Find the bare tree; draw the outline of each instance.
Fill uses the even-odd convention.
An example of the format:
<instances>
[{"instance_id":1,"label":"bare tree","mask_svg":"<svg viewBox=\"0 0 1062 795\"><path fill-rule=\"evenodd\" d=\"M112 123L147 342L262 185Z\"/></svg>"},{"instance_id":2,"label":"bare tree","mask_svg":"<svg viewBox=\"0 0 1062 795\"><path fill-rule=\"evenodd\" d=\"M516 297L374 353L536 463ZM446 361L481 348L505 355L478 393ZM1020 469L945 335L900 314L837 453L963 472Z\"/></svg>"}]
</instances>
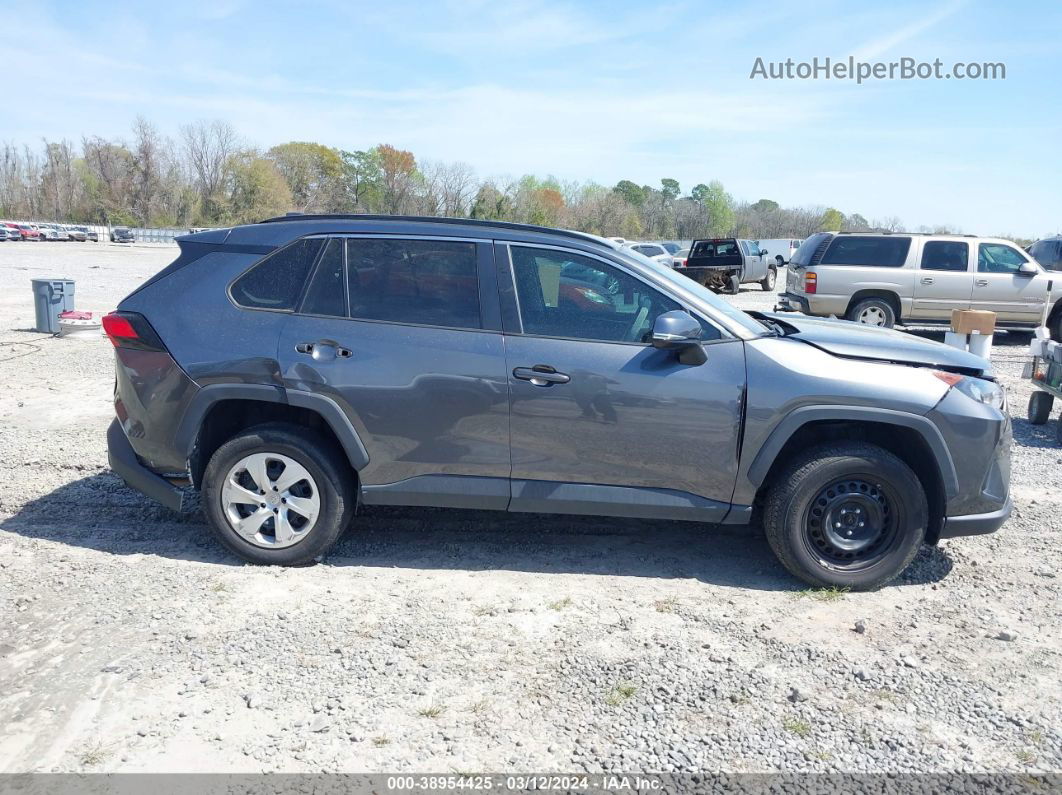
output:
<instances>
[{"instance_id":1,"label":"bare tree","mask_svg":"<svg viewBox=\"0 0 1062 795\"><path fill-rule=\"evenodd\" d=\"M209 216L215 214L228 173L231 159L239 149L238 137L231 125L221 119L210 122L202 121L182 126L181 131L185 153L195 180L201 204L201 211Z\"/></svg>"}]
</instances>

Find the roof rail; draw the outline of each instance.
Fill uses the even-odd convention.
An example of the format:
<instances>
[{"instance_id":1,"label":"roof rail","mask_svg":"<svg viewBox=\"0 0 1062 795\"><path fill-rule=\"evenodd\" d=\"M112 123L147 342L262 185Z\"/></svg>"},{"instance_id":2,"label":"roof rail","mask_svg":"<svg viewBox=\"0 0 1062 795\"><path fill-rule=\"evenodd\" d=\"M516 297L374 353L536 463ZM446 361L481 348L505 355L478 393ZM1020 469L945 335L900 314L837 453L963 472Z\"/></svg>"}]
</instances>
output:
<instances>
[{"instance_id":1,"label":"roof rail","mask_svg":"<svg viewBox=\"0 0 1062 795\"><path fill-rule=\"evenodd\" d=\"M480 219L433 216L415 216L376 214L317 214L287 213L286 215L264 219L258 223L300 222L304 221L333 220L391 221L476 226L558 235L601 243L600 239L593 234L542 226L503 221Z\"/></svg>"}]
</instances>

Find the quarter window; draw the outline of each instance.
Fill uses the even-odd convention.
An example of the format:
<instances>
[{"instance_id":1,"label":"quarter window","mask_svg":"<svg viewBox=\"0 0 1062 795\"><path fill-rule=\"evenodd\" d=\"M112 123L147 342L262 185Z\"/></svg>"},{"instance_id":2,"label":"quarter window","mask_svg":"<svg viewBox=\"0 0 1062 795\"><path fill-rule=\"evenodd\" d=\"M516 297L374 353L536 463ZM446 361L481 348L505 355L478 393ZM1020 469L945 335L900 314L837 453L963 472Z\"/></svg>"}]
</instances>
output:
<instances>
[{"instance_id":1,"label":"quarter window","mask_svg":"<svg viewBox=\"0 0 1062 795\"><path fill-rule=\"evenodd\" d=\"M1054 240L1043 240L1037 242L1030 247L1030 253L1037 261L1041 265L1051 270L1062 270L1062 241Z\"/></svg>"},{"instance_id":2,"label":"quarter window","mask_svg":"<svg viewBox=\"0 0 1062 795\"><path fill-rule=\"evenodd\" d=\"M878 236L838 236L833 241L820 261L822 265L872 266L881 267L901 267L905 263L912 239L908 237Z\"/></svg>"},{"instance_id":3,"label":"quarter window","mask_svg":"<svg viewBox=\"0 0 1062 795\"><path fill-rule=\"evenodd\" d=\"M556 250L513 246L511 250L515 281L524 333L545 336L609 342L645 342L657 315L681 308L678 303L621 270L594 259ZM719 332L705 323L704 339L718 338Z\"/></svg>"},{"instance_id":4,"label":"quarter window","mask_svg":"<svg viewBox=\"0 0 1062 795\"><path fill-rule=\"evenodd\" d=\"M351 318L459 328L482 328L478 288L476 246L473 242L350 238L347 242L347 269Z\"/></svg>"},{"instance_id":5,"label":"quarter window","mask_svg":"<svg viewBox=\"0 0 1062 795\"><path fill-rule=\"evenodd\" d=\"M979 245L978 264L978 271L984 273L1002 273L1007 274L1017 272L1021 265L1027 262L1026 258L1015 249L1003 244L995 244L983 243Z\"/></svg>"},{"instance_id":6,"label":"quarter window","mask_svg":"<svg viewBox=\"0 0 1062 795\"><path fill-rule=\"evenodd\" d=\"M294 308L310 270L324 242L322 238L304 238L270 255L234 282L230 292L236 303L244 307L290 311Z\"/></svg>"},{"instance_id":7,"label":"quarter window","mask_svg":"<svg viewBox=\"0 0 1062 795\"><path fill-rule=\"evenodd\" d=\"M923 247L921 269L926 270L964 272L968 271L969 263L969 247L968 243L956 241L927 241Z\"/></svg>"},{"instance_id":8,"label":"quarter window","mask_svg":"<svg viewBox=\"0 0 1062 795\"><path fill-rule=\"evenodd\" d=\"M327 316L346 317L347 307L343 255L343 241L339 239L330 239L327 244L314 272L301 308L301 313Z\"/></svg>"}]
</instances>

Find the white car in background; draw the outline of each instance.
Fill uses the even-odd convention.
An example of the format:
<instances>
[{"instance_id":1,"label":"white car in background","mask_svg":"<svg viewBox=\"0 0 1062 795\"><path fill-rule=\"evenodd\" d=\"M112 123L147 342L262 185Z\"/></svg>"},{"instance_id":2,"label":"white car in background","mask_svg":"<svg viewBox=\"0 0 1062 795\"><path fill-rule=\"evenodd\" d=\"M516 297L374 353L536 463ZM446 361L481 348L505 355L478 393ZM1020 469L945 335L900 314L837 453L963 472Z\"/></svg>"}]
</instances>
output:
<instances>
[{"instance_id":1,"label":"white car in background","mask_svg":"<svg viewBox=\"0 0 1062 795\"><path fill-rule=\"evenodd\" d=\"M47 224L31 224L31 226L35 227L40 235L40 240L56 241L61 239L59 233L56 228Z\"/></svg>"},{"instance_id":2,"label":"white car in background","mask_svg":"<svg viewBox=\"0 0 1062 795\"><path fill-rule=\"evenodd\" d=\"M658 262L668 267L672 267L672 254L660 244L630 241L626 241L623 246Z\"/></svg>"},{"instance_id":3,"label":"white car in background","mask_svg":"<svg viewBox=\"0 0 1062 795\"><path fill-rule=\"evenodd\" d=\"M758 243L761 249L767 252L767 258L768 262L774 263L780 271L784 265L788 264L792 257L796 252L803 241L801 239L789 238L782 239L767 239L759 240Z\"/></svg>"},{"instance_id":4,"label":"white car in background","mask_svg":"<svg viewBox=\"0 0 1062 795\"><path fill-rule=\"evenodd\" d=\"M689 254L691 248L682 248L675 252L672 257L672 268L682 268L686 267Z\"/></svg>"}]
</instances>

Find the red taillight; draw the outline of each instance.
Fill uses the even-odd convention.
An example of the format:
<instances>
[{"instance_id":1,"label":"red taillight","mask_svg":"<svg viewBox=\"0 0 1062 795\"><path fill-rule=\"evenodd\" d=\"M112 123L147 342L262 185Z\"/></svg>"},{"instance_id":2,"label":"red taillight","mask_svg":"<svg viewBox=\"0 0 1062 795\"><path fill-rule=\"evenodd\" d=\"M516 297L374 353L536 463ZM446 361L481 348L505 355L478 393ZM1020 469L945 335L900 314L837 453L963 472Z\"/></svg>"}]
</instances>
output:
<instances>
[{"instance_id":1,"label":"red taillight","mask_svg":"<svg viewBox=\"0 0 1062 795\"><path fill-rule=\"evenodd\" d=\"M121 341L129 339L138 339L139 336L127 318L115 312L103 316L102 323L104 331L114 346L119 347Z\"/></svg>"},{"instance_id":2,"label":"red taillight","mask_svg":"<svg viewBox=\"0 0 1062 795\"><path fill-rule=\"evenodd\" d=\"M808 294L815 294L817 291L817 273L806 273L804 277L804 291Z\"/></svg>"},{"instance_id":3,"label":"red taillight","mask_svg":"<svg viewBox=\"0 0 1062 795\"><path fill-rule=\"evenodd\" d=\"M103 330L115 348L130 348L149 351L165 351L166 349L161 340L145 318L137 313L116 311L105 315L102 319Z\"/></svg>"}]
</instances>

